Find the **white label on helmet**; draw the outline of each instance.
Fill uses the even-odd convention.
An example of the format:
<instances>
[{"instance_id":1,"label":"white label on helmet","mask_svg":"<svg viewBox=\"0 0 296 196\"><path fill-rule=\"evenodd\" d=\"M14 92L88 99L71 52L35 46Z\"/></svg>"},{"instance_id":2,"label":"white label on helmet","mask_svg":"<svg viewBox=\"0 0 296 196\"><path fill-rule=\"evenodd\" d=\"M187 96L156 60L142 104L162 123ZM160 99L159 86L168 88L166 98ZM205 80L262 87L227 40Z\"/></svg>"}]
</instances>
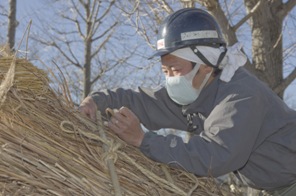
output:
<instances>
[{"instance_id":1,"label":"white label on helmet","mask_svg":"<svg viewBox=\"0 0 296 196\"><path fill-rule=\"evenodd\" d=\"M157 50L159 50L165 48L165 43L164 39L161 39L157 41Z\"/></svg>"},{"instance_id":2,"label":"white label on helmet","mask_svg":"<svg viewBox=\"0 0 296 196\"><path fill-rule=\"evenodd\" d=\"M218 33L214 30L207 30L203 31L197 31L187 32L181 33L181 39L182 41L187 40L197 39L208 38L218 38Z\"/></svg>"}]
</instances>

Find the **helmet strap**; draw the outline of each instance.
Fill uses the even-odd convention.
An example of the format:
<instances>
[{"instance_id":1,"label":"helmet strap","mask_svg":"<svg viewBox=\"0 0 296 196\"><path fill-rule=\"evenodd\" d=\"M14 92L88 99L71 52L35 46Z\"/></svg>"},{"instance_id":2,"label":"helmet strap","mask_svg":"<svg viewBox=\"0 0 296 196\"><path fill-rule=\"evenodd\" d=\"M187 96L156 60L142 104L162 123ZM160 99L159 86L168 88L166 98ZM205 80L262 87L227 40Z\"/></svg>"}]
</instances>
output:
<instances>
[{"instance_id":1,"label":"helmet strap","mask_svg":"<svg viewBox=\"0 0 296 196\"><path fill-rule=\"evenodd\" d=\"M220 53L218 60L216 64L217 65L213 65L211 62L210 63L207 59L198 49L197 46L190 46L191 49L194 53L195 54L201 59L199 60L202 60L205 64L210 66L216 69L219 69L219 66L226 54L227 50L227 48L225 47L223 47L224 51Z\"/></svg>"}]
</instances>

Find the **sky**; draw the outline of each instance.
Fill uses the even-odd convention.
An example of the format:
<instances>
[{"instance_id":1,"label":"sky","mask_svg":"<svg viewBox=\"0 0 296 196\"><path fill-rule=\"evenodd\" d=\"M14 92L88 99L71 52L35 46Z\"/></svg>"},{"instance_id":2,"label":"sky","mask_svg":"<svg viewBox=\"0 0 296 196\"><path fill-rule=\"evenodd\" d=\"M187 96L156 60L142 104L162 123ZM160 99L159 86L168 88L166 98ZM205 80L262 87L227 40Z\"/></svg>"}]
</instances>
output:
<instances>
[{"instance_id":1,"label":"sky","mask_svg":"<svg viewBox=\"0 0 296 196\"><path fill-rule=\"evenodd\" d=\"M32 19L33 24L32 22L31 31L35 31L40 24L38 24L39 22L38 17L43 14L45 13L48 15L50 14L48 7L51 4L47 4L47 0L18 0L17 3L17 18L19 22L19 26L17 28L17 35L16 40L20 40L30 20ZM284 95L284 99L287 104L292 108L296 108L296 81L294 81L286 90ZM295 7L293 11L292 9L292 13L295 17L296 13ZM292 64L290 69L289 67L288 69L292 70L292 68L296 66ZM6 0L2 0L3 3ZM287 75L287 72L285 72L285 75Z\"/></svg>"}]
</instances>

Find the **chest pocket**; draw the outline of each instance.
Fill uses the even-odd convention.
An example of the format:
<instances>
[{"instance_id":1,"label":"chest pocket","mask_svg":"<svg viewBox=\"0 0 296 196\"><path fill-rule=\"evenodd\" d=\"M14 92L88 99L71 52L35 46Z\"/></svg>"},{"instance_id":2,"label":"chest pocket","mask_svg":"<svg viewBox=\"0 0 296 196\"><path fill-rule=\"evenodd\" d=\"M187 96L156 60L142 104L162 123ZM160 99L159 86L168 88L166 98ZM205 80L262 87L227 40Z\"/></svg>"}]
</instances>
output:
<instances>
[{"instance_id":1,"label":"chest pocket","mask_svg":"<svg viewBox=\"0 0 296 196\"><path fill-rule=\"evenodd\" d=\"M188 114L186 115L187 121L187 131L194 134L198 134L202 132L204 129L204 123L205 117L199 113L191 113L193 114Z\"/></svg>"}]
</instances>

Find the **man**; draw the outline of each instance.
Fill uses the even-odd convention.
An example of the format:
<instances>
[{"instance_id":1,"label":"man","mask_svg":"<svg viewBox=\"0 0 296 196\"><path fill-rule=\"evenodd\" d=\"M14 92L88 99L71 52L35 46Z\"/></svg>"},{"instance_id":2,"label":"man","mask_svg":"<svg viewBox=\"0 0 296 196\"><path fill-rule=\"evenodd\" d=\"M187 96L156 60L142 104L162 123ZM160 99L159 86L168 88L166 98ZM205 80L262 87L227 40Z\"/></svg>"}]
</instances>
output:
<instances>
[{"instance_id":1,"label":"man","mask_svg":"<svg viewBox=\"0 0 296 196\"><path fill-rule=\"evenodd\" d=\"M194 8L186 8L178 11L167 17L160 29L160 33L157 43L157 51L155 56L161 56L162 69L166 77L166 86L156 91L150 91L141 89L137 92L132 90L117 89L113 91L94 92L81 103L80 111L94 119L97 109L104 113L106 108L115 108L119 109L112 117L108 123L108 127L129 144L139 147L144 154L154 160L182 168L199 176L206 176L210 175L216 177L233 172L245 183L249 186L258 189L266 190L273 194L296 195L296 112L287 107L283 101L264 84L242 67L246 62L246 58L238 45L226 48L219 26L213 17L208 13L202 10ZM184 143L180 137L173 135L163 136L155 134L151 131L144 133L139 123L141 123L150 130L158 130L162 128L172 128L189 131L192 135L188 143Z\"/></svg>"}]
</instances>

